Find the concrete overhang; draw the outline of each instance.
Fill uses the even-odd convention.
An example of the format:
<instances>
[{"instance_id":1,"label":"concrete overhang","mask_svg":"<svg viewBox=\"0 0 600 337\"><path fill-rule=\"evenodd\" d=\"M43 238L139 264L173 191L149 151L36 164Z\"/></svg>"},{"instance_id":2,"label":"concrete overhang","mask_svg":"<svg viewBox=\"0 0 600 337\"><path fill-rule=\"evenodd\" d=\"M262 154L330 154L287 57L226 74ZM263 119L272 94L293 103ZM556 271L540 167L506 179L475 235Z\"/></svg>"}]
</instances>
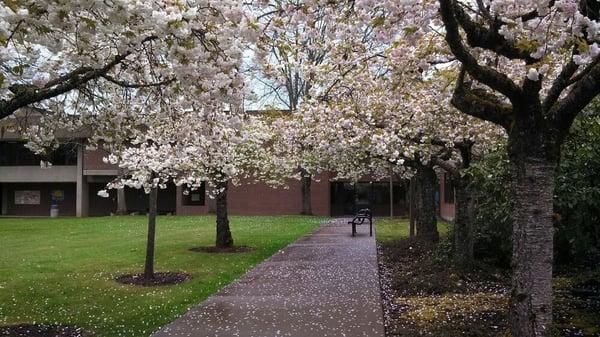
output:
<instances>
[{"instance_id":1,"label":"concrete overhang","mask_svg":"<svg viewBox=\"0 0 600 337\"><path fill-rule=\"evenodd\" d=\"M77 166L55 166L48 168L42 168L38 166L0 166L0 183L28 183L51 182L71 182L75 183L77 180Z\"/></svg>"},{"instance_id":2,"label":"concrete overhang","mask_svg":"<svg viewBox=\"0 0 600 337\"><path fill-rule=\"evenodd\" d=\"M86 176L114 176L118 175L118 170L114 169L104 170L98 170L91 169L87 170L83 170L83 174Z\"/></svg>"}]
</instances>

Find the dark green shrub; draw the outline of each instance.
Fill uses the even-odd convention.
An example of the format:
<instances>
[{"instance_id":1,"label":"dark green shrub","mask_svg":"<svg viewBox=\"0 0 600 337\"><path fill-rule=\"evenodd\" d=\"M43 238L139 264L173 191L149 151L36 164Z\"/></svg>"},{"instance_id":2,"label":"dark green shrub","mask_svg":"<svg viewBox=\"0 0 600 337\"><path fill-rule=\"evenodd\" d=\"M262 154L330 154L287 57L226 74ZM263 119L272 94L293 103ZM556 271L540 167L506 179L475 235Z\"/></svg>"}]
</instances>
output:
<instances>
[{"instance_id":1,"label":"dark green shrub","mask_svg":"<svg viewBox=\"0 0 600 337\"><path fill-rule=\"evenodd\" d=\"M474 221L475 235L474 251L476 258L488 261L500 267L509 267L512 249L510 237L512 232L511 217L510 176L509 162L504 148L487 155L485 160L475 163L469 171L473 178L475 197L475 217Z\"/></svg>"},{"instance_id":2,"label":"dark green shrub","mask_svg":"<svg viewBox=\"0 0 600 337\"><path fill-rule=\"evenodd\" d=\"M589 112L575 120L571 133L563 147L561 162L558 168L558 175L556 181L555 204L555 255L557 263L563 263L574 262L591 265L600 263L600 114Z\"/></svg>"},{"instance_id":3,"label":"dark green shrub","mask_svg":"<svg viewBox=\"0 0 600 337\"><path fill-rule=\"evenodd\" d=\"M571 131L562 149L562 159L557 171L555 198L555 263L560 264L573 263L587 265L600 264L600 116L592 106L587 112L576 119ZM509 267L511 257L511 224L510 167L505 149L501 149L488 155L469 169L469 173L473 176L476 193L475 228L475 253L477 258L483 259L502 267Z\"/></svg>"}]
</instances>

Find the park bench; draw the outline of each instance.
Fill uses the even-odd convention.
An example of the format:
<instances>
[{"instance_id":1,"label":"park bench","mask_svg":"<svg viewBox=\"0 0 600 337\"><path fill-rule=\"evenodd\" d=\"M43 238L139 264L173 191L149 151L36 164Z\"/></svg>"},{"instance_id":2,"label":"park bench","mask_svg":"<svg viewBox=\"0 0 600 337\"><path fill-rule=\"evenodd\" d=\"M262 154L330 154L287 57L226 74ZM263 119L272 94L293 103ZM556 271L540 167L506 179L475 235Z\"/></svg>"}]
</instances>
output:
<instances>
[{"instance_id":1,"label":"park bench","mask_svg":"<svg viewBox=\"0 0 600 337\"><path fill-rule=\"evenodd\" d=\"M370 209L366 208L362 209L360 209L355 215L352 221L347 222L352 225L352 236L355 236L356 232L356 227L357 225L361 225L364 224L368 219L369 225L370 235L371 237L373 233L372 226L372 213Z\"/></svg>"}]
</instances>

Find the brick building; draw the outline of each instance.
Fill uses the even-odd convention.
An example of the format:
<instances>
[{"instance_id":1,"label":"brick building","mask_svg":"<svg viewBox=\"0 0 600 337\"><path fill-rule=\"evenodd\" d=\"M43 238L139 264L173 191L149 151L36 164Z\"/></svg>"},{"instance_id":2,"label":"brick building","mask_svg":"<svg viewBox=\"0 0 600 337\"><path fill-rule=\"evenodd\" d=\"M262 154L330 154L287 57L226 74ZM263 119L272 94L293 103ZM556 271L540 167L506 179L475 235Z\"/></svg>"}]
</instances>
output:
<instances>
[{"instance_id":1,"label":"brick building","mask_svg":"<svg viewBox=\"0 0 600 337\"><path fill-rule=\"evenodd\" d=\"M18 135L2 132L0 136L0 214L6 216L49 216L51 205L56 205L61 216L97 216L108 215L116 211L118 194L116 190L110 190L108 198L99 197L96 193L117 175L117 167L104 163L102 159L107 154L101 150L87 150L82 144L72 143L61 146L49 159L53 165L48 168L40 167L41 158L29 151ZM407 184L403 181L371 181L365 179L354 184L346 181L330 181L330 175L322 174L312 184L312 210L315 215L326 216L350 215L360 208L370 207L376 216L388 216L392 207L394 215L407 215L408 205ZM264 184L245 184L230 187L228 198L229 213L237 215L288 215L299 214L301 210L300 181L290 180L287 188L274 189ZM171 184L167 189L159 191L158 206L159 214L193 215L212 213L215 209L214 200L209 199L204 188L185 195L182 188ZM442 175L438 197L441 217L450 220L454 217L454 190ZM148 208L147 196L143 191L127 188L124 194L128 213L145 213Z\"/></svg>"},{"instance_id":2,"label":"brick building","mask_svg":"<svg viewBox=\"0 0 600 337\"><path fill-rule=\"evenodd\" d=\"M53 165L48 168L40 167L41 158L28 150L20 139L4 134L0 139L0 202L2 215L23 216L48 216L52 204L57 205L60 215L71 216L95 216L108 215L116 211L118 193L114 190L109 191L109 198L98 197L97 192L117 175L117 168L103 162L102 158L107 154L100 150L89 151L81 144L70 144L62 146L49 159ZM392 196L389 181L361 181L355 184L342 181L329 181L329 175L321 174L312 184L312 207L314 215L335 216L352 214L357 208L370 206L376 215L390 215L390 198L393 198L393 210L396 215L406 214L408 200L404 182L392 182ZM299 214L301 210L300 181L290 180L287 188L274 189L264 184L245 184L231 187L229 193L229 210L231 214L246 215L274 215ZM158 212L183 215L204 214L214 212L214 201L208 198L203 188L185 195L182 188L171 185L167 189L159 191ZM140 190L126 188L125 197L128 212L147 212L147 196Z\"/></svg>"}]
</instances>

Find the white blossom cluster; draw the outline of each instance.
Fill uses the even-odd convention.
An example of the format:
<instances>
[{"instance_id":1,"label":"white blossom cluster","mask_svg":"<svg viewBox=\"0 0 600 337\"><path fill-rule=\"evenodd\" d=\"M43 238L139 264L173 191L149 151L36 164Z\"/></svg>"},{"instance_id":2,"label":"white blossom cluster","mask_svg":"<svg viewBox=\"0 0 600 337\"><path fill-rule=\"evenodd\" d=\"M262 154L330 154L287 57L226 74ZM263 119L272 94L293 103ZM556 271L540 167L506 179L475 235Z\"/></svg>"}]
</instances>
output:
<instances>
[{"instance_id":1,"label":"white blossom cluster","mask_svg":"<svg viewBox=\"0 0 600 337\"><path fill-rule=\"evenodd\" d=\"M447 46L438 0L360 0L348 3L325 0L289 1L258 1L246 8L236 1L149 1L121 0L109 2L89 0L29 1L0 4L0 99L10 100L20 84L45 90L55 87L65 75L80 69L104 69L112 60L123 57L102 75L73 91L36 104L47 112L40 125L30 128L31 148L38 152L57 146L52 131L76 132L81 129L92 133L89 145L105 147L113 154L108 160L120 166L129 176L118 183L148 189L172 180L195 189L203 180L213 188L223 181L262 180L274 185L298 176L299 167L314 175L327 169L347 178L395 171L404 172L411 161L429 165L438 158L457 159L453 148L460 142L475 143L475 152L484 153L506 135L498 128L455 111L450 103L460 65ZM511 58L476 47L464 46L478 64L488 66L517 83L541 82L541 95L546 95L562 64L570 58L577 68L572 77L577 78L598 56L598 21L587 15L576 0L487 0L458 2L468 19L475 23L498 22L500 36L532 59L526 63L522 57ZM227 105L239 105L246 79L239 69L244 51L249 44L255 45L253 58L262 76L282 85L291 82L281 74L294 74L281 68L297 70L297 79L309 82L301 105L288 116L253 117L235 109L222 109ZM485 93L490 101L504 102L508 99L467 76L468 87Z\"/></svg>"}]
</instances>

